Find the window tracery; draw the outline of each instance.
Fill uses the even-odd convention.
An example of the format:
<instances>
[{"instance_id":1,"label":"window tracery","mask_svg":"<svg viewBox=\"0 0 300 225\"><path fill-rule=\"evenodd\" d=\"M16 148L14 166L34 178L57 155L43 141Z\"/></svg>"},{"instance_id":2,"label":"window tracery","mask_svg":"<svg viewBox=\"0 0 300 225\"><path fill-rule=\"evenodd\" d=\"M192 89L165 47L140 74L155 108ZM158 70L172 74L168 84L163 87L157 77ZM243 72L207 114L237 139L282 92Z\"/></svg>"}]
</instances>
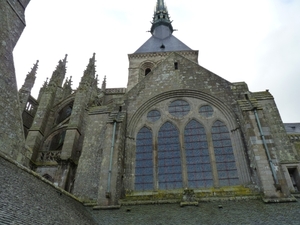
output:
<instances>
[{"instance_id":1,"label":"window tracery","mask_svg":"<svg viewBox=\"0 0 300 225\"><path fill-rule=\"evenodd\" d=\"M135 182L135 190L139 191L150 190L166 190L186 188L203 188L238 185L239 180L230 134L228 129L225 123L221 121L218 117L223 116L219 113L214 113L217 109L208 104L203 101L198 101L179 99L171 101L167 100L157 105L145 114L143 120L147 124L137 133L136 140L136 159Z\"/></svg>"},{"instance_id":2,"label":"window tracery","mask_svg":"<svg viewBox=\"0 0 300 225\"><path fill-rule=\"evenodd\" d=\"M174 116L178 118L181 118L188 114L190 111L190 106L188 102L183 100L176 100L172 102L171 103L169 106L169 113Z\"/></svg>"}]
</instances>

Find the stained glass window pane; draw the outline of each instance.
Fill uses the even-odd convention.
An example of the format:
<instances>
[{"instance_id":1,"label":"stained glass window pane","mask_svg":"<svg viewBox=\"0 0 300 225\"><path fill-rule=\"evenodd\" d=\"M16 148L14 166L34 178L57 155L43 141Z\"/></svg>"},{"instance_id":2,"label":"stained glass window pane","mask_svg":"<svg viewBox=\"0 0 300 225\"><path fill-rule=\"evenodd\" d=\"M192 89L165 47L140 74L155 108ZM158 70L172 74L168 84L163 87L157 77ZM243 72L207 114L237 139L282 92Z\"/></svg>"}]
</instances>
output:
<instances>
[{"instance_id":1,"label":"stained glass window pane","mask_svg":"<svg viewBox=\"0 0 300 225\"><path fill-rule=\"evenodd\" d=\"M213 182L212 172L211 167L208 148L207 140L205 130L201 124L195 120L191 120L185 128L184 134L186 155L186 163L188 175L188 184L190 188L207 187L212 186Z\"/></svg>"},{"instance_id":2,"label":"stained glass window pane","mask_svg":"<svg viewBox=\"0 0 300 225\"><path fill-rule=\"evenodd\" d=\"M236 165L234 156L230 137L230 134L226 126L223 122L219 121L216 121L213 126L212 129L212 136L213 142L216 161L217 168L219 180L219 185L222 186L238 185L240 183L239 182Z\"/></svg>"},{"instance_id":3,"label":"stained glass window pane","mask_svg":"<svg viewBox=\"0 0 300 225\"><path fill-rule=\"evenodd\" d=\"M135 190L143 191L146 190L153 190L153 171L152 150L152 133L148 128L144 127L138 132L136 140L136 156L135 177Z\"/></svg>"},{"instance_id":4,"label":"stained glass window pane","mask_svg":"<svg viewBox=\"0 0 300 225\"><path fill-rule=\"evenodd\" d=\"M188 114L190 111L190 107L189 103L183 100L175 100L177 101L173 101L169 106L169 113L174 116L178 118L181 118Z\"/></svg>"},{"instance_id":5,"label":"stained glass window pane","mask_svg":"<svg viewBox=\"0 0 300 225\"><path fill-rule=\"evenodd\" d=\"M166 122L160 129L158 135L158 173L159 189L164 189L162 190L171 189L182 188L182 172L181 165L180 150L179 137L179 133L176 127L170 122Z\"/></svg>"},{"instance_id":6,"label":"stained glass window pane","mask_svg":"<svg viewBox=\"0 0 300 225\"><path fill-rule=\"evenodd\" d=\"M213 109L212 107L208 105L203 105L205 106L201 106L199 110L200 115L204 117L211 117L213 114Z\"/></svg>"},{"instance_id":7,"label":"stained glass window pane","mask_svg":"<svg viewBox=\"0 0 300 225\"><path fill-rule=\"evenodd\" d=\"M151 122L154 122L158 120L159 118L160 120L161 115L159 111L157 110L150 110L152 111L148 112L147 116L147 120Z\"/></svg>"}]
</instances>

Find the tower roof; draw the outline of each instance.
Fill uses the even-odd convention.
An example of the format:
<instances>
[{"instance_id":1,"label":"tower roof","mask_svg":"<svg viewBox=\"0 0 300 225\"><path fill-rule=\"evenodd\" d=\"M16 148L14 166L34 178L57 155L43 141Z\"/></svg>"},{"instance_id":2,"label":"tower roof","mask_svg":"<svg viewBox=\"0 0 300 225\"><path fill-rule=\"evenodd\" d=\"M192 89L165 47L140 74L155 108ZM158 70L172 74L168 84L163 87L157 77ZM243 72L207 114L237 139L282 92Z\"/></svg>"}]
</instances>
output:
<instances>
[{"instance_id":1,"label":"tower roof","mask_svg":"<svg viewBox=\"0 0 300 225\"><path fill-rule=\"evenodd\" d=\"M156 7L153 18L151 29L150 31L152 35L135 53L159 52L178 51L188 51L192 50L186 45L174 36L172 34L174 30L170 18L167 7L164 0L157 0Z\"/></svg>"}]
</instances>

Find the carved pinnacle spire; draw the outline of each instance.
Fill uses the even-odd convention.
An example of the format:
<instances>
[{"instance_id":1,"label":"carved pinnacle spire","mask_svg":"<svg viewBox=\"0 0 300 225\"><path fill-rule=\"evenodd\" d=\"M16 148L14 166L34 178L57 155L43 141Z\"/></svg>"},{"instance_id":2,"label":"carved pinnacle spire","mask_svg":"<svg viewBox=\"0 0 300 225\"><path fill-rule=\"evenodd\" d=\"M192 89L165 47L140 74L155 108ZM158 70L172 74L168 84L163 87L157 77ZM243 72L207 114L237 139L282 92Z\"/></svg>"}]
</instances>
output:
<instances>
[{"instance_id":1,"label":"carved pinnacle spire","mask_svg":"<svg viewBox=\"0 0 300 225\"><path fill-rule=\"evenodd\" d=\"M48 79L49 79L47 76L46 80L43 85L43 88L47 87L48 83Z\"/></svg>"},{"instance_id":2,"label":"carved pinnacle spire","mask_svg":"<svg viewBox=\"0 0 300 225\"><path fill-rule=\"evenodd\" d=\"M67 55L68 54L66 54L64 59L59 61L55 71L54 71L50 80L49 85L56 86L61 86L63 81L65 77L66 71Z\"/></svg>"},{"instance_id":3,"label":"carved pinnacle spire","mask_svg":"<svg viewBox=\"0 0 300 225\"><path fill-rule=\"evenodd\" d=\"M36 75L38 67L39 60L37 60L37 61L34 65L30 72L27 75L24 83L21 89L24 91L28 91L30 92L34 84L36 77Z\"/></svg>"},{"instance_id":4,"label":"carved pinnacle spire","mask_svg":"<svg viewBox=\"0 0 300 225\"><path fill-rule=\"evenodd\" d=\"M69 83L70 88L72 84L72 76L70 76Z\"/></svg>"},{"instance_id":5,"label":"carved pinnacle spire","mask_svg":"<svg viewBox=\"0 0 300 225\"><path fill-rule=\"evenodd\" d=\"M106 77L105 75L102 83L102 85L101 90L104 91L105 91L106 87Z\"/></svg>"},{"instance_id":6,"label":"carved pinnacle spire","mask_svg":"<svg viewBox=\"0 0 300 225\"><path fill-rule=\"evenodd\" d=\"M65 81L63 86L64 88L67 87L69 82L68 77L67 77Z\"/></svg>"},{"instance_id":7,"label":"carved pinnacle spire","mask_svg":"<svg viewBox=\"0 0 300 225\"><path fill-rule=\"evenodd\" d=\"M89 63L85 71L84 70L84 74L81 80L82 83L86 83L91 84L93 80L95 77L96 70L95 61L96 63L95 57L95 53L94 53L92 58L90 58Z\"/></svg>"}]
</instances>

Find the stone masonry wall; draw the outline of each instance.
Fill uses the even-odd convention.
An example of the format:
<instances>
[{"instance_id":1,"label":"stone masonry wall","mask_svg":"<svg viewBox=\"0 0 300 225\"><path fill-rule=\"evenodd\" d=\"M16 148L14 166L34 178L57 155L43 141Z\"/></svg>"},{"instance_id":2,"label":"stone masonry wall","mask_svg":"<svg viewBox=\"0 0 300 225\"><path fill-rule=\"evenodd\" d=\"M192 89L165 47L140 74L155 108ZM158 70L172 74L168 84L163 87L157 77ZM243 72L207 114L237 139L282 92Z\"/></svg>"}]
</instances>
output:
<instances>
[{"instance_id":1,"label":"stone masonry wall","mask_svg":"<svg viewBox=\"0 0 300 225\"><path fill-rule=\"evenodd\" d=\"M13 58L12 52L25 26L25 21L24 12L29 0L18 1L14 0L4 1L0 1L0 79L0 121L2 121L0 132L0 140L1 152L5 153L8 156L24 164L26 164L24 144L24 136L20 106L18 95L15 73Z\"/></svg>"},{"instance_id":2,"label":"stone masonry wall","mask_svg":"<svg viewBox=\"0 0 300 225\"><path fill-rule=\"evenodd\" d=\"M109 141L105 139L106 127L106 123L108 118L108 114L104 113L103 114L89 115L87 119L87 128L85 132L85 139L83 145L83 149L79 160L76 177L75 179L74 194L84 201L96 201L98 194L99 183L100 175L100 168L102 157L103 152L103 148L107 145L109 146Z\"/></svg>"},{"instance_id":3,"label":"stone masonry wall","mask_svg":"<svg viewBox=\"0 0 300 225\"><path fill-rule=\"evenodd\" d=\"M54 187L37 177L34 173L25 171L23 168L5 159L0 156L0 224L55 224L59 225L63 224L82 225L86 224L91 225L96 224L89 213L81 203Z\"/></svg>"}]
</instances>

